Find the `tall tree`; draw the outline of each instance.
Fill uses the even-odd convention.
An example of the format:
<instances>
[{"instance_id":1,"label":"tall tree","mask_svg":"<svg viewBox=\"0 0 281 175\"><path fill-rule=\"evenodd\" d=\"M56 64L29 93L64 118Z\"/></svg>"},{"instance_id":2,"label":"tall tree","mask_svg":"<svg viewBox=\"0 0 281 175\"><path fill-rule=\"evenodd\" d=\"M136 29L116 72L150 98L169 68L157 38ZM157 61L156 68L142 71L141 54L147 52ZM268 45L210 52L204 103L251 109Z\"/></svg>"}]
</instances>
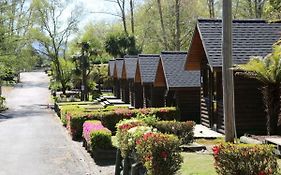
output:
<instances>
[{"instance_id":1,"label":"tall tree","mask_svg":"<svg viewBox=\"0 0 281 175\"><path fill-rule=\"evenodd\" d=\"M181 0L175 0L175 10L176 22L175 26L176 24L176 30L175 45L175 50L180 50L181 48L181 43L180 39L181 35L180 26L180 14Z\"/></svg>"},{"instance_id":2,"label":"tall tree","mask_svg":"<svg viewBox=\"0 0 281 175\"><path fill-rule=\"evenodd\" d=\"M134 0L130 0L130 8L131 22L131 31L134 36L135 30L134 15Z\"/></svg>"},{"instance_id":3,"label":"tall tree","mask_svg":"<svg viewBox=\"0 0 281 175\"><path fill-rule=\"evenodd\" d=\"M215 18L215 0L207 0L208 7L209 11L209 17L211 18Z\"/></svg>"},{"instance_id":4,"label":"tall tree","mask_svg":"<svg viewBox=\"0 0 281 175\"><path fill-rule=\"evenodd\" d=\"M157 0L158 9L159 13L160 21L162 33L163 43L165 50L168 50L167 34L166 32L163 16L162 7L161 0Z\"/></svg>"},{"instance_id":5,"label":"tall tree","mask_svg":"<svg viewBox=\"0 0 281 175\"><path fill-rule=\"evenodd\" d=\"M35 48L37 51L51 59L54 64L55 69L57 76L57 80L62 84L62 90L64 94L67 88L65 81L63 81L64 73L61 68L61 65L59 59L61 57L65 58L65 50L67 47L68 39L71 33L77 31L77 27L79 16L77 16L81 13L79 8L75 8L71 13L65 24L63 26L62 15L66 7L66 3L58 0L32 0L32 6L34 18L36 18L37 26L31 34L34 39L38 42L39 46Z\"/></svg>"}]
</instances>

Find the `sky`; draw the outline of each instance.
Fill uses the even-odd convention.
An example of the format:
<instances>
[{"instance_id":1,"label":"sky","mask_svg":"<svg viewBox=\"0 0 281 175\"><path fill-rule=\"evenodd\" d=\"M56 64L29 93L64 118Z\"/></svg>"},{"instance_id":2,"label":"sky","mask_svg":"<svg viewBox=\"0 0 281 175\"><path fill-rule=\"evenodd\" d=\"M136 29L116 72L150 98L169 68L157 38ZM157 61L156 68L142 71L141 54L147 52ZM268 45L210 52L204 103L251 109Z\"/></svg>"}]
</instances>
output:
<instances>
[{"instance_id":1,"label":"sky","mask_svg":"<svg viewBox=\"0 0 281 175\"><path fill-rule=\"evenodd\" d=\"M104 0L75 0L76 2L76 4L83 6L83 7L85 10L85 14L82 18L82 20L80 23L80 28L84 26L86 24L90 22L96 23L97 22L104 21L110 23L120 19L119 18L115 16L107 14L105 14L106 12L111 13L118 13L118 7L116 3L109 2Z\"/></svg>"}]
</instances>

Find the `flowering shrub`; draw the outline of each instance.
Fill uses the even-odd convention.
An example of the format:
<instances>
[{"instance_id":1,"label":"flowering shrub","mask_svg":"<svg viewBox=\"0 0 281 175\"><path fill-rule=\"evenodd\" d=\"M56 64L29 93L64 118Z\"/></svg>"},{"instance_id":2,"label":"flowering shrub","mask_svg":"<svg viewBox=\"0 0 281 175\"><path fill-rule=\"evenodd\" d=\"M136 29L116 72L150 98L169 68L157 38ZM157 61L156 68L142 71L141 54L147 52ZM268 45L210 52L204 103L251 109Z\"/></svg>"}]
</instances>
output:
<instances>
[{"instance_id":1,"label":"flowering shrub","mask_svg":"<svg viewBox=\"0 0 281 175\"><path fill-rule=\"evenodd\" d=\"M167 119L172 120L178 117L178 113L176 109L177 108L171 107L167 108L155 108L137 109L131 110L124 108L119 109L115 109L111 111L107 111L99 110L91 112L81 111L80 110L76 111L68 111L66 117L66 125L71 134L73 139L79 139L82 137L82 133L83 123L87 120L100 120L103 125L114 133L116 131L116 127L115 127L118 122L124 119L129 119L133 117L135 117L145 111L149 113L149 115L154 115L158 118L163 119Z\"/></svg>"},{"instance_id":2,"label":"flowering shrub","mask_svg":"<svg viewBox=\"0 0 281 175\"><path fill-rule=\"evenodd\" d=\"M132 149L132 144L129 144L129 135L128 130L137 126L145 126L145 124L143 121L136 119L128 119L130 120L125 120L121 121L116 125L117 129L117 133L116 134L118 146L121 152L121 154L123 158L127 156L128 154Z\"/></svg>"},{"instance_id":3,"label":"flowering shrub","mask_svg":"<svg viewBox=\"0 0 281 175\"><path fill-rule=\"evenodd\" d=\"M179 147L180 143L179 139L175 135L171 135L165 134L152 132L148 132L143 134L140 138L136 140L136 152L140 161L142 162L144 166L147 170L147 175L171 175L175 174L180 168L183 160L181 156Z\"/></svg>"},{"instance_id":4,"label":"flowering shrub","mask_svg":"<svg viewBox=\"0 0 281 175\"><path fill-rule=\"evenodd\" d=\"M273 147L269 145L259 145L237 144L231 144L221 144L213 147L213 151L215 160L215 168L218 174L223 175L263 175L268 175L277 173L278 166L277 163L277 158L273 152Z\"/></svg>"},{"instance_id":5,"label":"flowering shrub","mask_svg":"<svg viewBox=\"0 0 281 175\"><path fill-rule=\"evenodd\" d=\"M154 127L158 129L159 131L163 133L172 134L176 135L181 139L182 143L187 144L192 142L193 141L195 122L191 121L182 122L176 121L157 121L154 125Z\"/></svg>"},{"instance_id":6,"label":"flowering shrub","mask_svg":"<svg viewBox=\"0 0 281 175\"><path fill-rule=\"evenodd\" d=\"M88 121L84 122L83 127L83 136L88 146L89 145L91 148L91 150L95 150L97 148L107 149L112 147L111 138L111 131L106 128L102 125L100 121L94 120L90 120L92 121Z\"/></svg>"}]
</instances>

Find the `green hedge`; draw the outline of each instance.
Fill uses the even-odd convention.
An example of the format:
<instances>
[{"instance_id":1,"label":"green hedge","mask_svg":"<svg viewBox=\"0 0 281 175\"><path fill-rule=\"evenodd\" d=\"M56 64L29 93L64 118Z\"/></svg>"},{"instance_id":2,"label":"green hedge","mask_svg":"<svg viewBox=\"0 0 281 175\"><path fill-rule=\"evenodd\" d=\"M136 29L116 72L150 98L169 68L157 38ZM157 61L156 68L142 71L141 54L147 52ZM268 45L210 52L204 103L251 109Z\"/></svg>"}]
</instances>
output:
<instances>
[{"instance_id":1,"label":"green hedge","mask_svg":"<svg viewBox=\"0 0 281 175\"><path fill-rule=\"evenodd\" d=\"M124 108L119 108L112 111L106 111L100 110L92 112L76 111L68 111L66 119L67 127L71 134L74 140L75 139L80 139L82 135L82 130L83 123L87 120L100 120L104 126L110 130L111 130L114 134L116 130L115 126L120 120L127 119L138 116L140 114L155 115L157 118L165 120L172 120L177 119L179 118L179 114L178 110L174 107L169 107L165 108L156 108L136 109L132 110Z\"/></svg>"},{"instance_id":2,"label":"green hedge","mask_svg":"<svg viewBox=\"0 0 281 175\"><path fill-rule=\"evenodd\" d=\"M154 127L158 129L160 132L168 134L173 134L179 137L180 138L182 143L185 144L191 143L193 142L194 132L195 122L191 121L182 122L176 121L159 121L154 124Z\"/></svg>"},{"instance_id":3,"label":"green hedge","mask_svg":"<svg viewBox=\"0 0 281 175\"><path fill-rule=\"evenodd\" d=\"M219 175L241 175L263 175L276 174L278 169L277 156L273 152L274 147L270 145L260 145L238 144L232 144L229 143L225 144L221 144L214 147L213 148L215 163L215 169Z\"/></svg>"}]
</instances>

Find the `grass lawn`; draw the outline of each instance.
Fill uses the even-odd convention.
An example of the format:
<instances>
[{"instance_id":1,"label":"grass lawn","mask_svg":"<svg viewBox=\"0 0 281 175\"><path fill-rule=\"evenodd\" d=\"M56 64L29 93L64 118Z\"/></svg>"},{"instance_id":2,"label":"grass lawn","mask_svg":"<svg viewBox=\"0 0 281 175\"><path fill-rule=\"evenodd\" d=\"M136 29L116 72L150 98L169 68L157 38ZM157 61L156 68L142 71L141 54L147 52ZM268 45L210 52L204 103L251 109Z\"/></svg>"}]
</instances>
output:
<instances>
[{"instance_id":1,"label":"grass lawn","mask_svg":"<svg viewBox=\"0 0 281 175\"><path fill-rule=\"evenodd\" d=\"M180 174L185 175L216 175L217 173L215 171L213 164L214 164L214 160L212 155L199 153L182 153L183 159L184 157L184 162L181 169Z\"/></svg>"},{"instance_id":2,"label":"grass lawn","mask_svg":"<svg viewBox=\"0 0 281 175\"><path fill-rule=\"evenodd\" d=\"M181 169L180 174L185 175L217 175L213 165L214 164L214 160L212 155L199 153L182 153L183 159L184 157L184 162ZM278 161L279 169L281 166L281 159L278 159ZM280 174L280 169L279 171Z\"/></svg>"}]
</instances>

